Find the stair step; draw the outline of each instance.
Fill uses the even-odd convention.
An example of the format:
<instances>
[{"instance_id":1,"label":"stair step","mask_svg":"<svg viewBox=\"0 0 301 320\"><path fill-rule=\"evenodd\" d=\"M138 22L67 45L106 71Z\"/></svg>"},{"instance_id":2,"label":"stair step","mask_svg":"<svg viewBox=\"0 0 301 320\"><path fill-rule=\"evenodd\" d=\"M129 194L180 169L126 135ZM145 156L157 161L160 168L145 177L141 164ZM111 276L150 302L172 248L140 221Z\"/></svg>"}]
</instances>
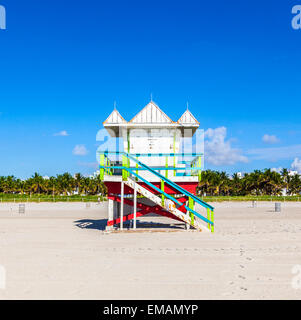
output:
<instances>
[{"instance_id":1,"label":"stair step","mask_svg":"<svg viewBox=\"0 0 301 320\"><path fill-rule=\"evenodd\" d=\"M187 223L196 229L200 231L208 231L209 233L209 229L204 225L195 219L193 225L189 215L182 212L176 208L171 208L168 210L163 206L162 205L162 198L155 195L150 191L140 185L134 180L132 178L128 178L124 183L131 188L134 189L136 184L136 191L149 199L166 210L174 215L180 219L184 222Z\"/></svg>"}]
</instances>

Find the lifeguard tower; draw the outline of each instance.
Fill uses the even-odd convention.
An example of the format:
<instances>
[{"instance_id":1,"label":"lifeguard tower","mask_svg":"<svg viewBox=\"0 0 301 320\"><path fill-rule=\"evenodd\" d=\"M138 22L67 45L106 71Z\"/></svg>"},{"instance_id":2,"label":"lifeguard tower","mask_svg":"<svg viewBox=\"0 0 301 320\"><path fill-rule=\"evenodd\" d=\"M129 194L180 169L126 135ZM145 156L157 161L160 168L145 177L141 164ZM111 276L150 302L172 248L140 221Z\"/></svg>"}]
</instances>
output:
<instances>
[{"instance_id":1,"label":"lifeguard tower","mask_svg":"<svg viewBox=\"0 0 301 320\"><path fill-rule=\"evenodd\" d=\"M203 153L192 152L192 139L200 124L187 108L178 121L174 122L151 100L131 121L126 121L115 108L103 124L112 139L116 142L112 150L103 150L98 152L100 164L100 178L106 185L108 192L108 215L107 230L118 226L122 231L125 221L133 220L132 226L136 230L137 224L136 219L149 213L153 213L184 222L187 228L192 227L200 231L214 231L214 208L200 199L195 195L197 186L201 178L201 168ZM205 215L200 212L203 208ZM188 144L190 150L185 149Z\"/></svg>"}]
</instances>

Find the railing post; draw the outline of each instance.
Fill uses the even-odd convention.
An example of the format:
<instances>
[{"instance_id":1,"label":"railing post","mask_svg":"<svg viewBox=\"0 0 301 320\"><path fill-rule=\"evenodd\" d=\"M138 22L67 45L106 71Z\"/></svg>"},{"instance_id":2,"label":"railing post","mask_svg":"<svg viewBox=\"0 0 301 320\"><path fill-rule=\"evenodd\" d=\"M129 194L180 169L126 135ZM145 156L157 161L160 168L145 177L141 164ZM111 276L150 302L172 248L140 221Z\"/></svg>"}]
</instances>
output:
<instances>
[{"instance_id":1,"label":"railing post","mask_svg":"<svg viewBox=\"0 0 301 320\"><path fill-rule=\"evenodd\" d=\"M164 182L165 181L161 180L161 191L165 192L164 191L165 188L164 187ZM162 207L164 207L165 197L163 193L161 196L162 201L161 204L162 202Z\"/></svg>"},{"instance_id":2,"label":"railing post","mask_svg":"<svg viewBox=\"0 0 301 320\"><path fill-rule=\"evenodd\" d=\"M120 215L120 230L123 230L123 222L124 206L124 183L125 182L121 181L121 200Z\"/></svg>"},{"instance_id":3,"label":"railing post","mask_svg":"<svg viewBox=\"0 0 301 320\"><path fill-rule=\"evenodd\" d=\"M165 177L168 178L168 169L167 171L168 167L168 156L166 156L166 160L165 167L166 168L165 173Z\"/></svg>"},{"instance_id":4,"label":"railing post","mask_svg":"<svg viewBox=\"0 0 301 320\"><path fill-rule=\"evenodd\" d=\"M127 167L127 159L125 155L122 155L122 165L124 168ZM127 180L127 170L123 169L122 170L122 179L123 181Z\"/></svg>"},{"instance_id":5,"label":"railing post","mask_svg":"<svg viewBox=\"0 0 301 320\"><path fill-rule=\"evenodd\" d=\"M135 182L134 189L134 221L133 228L136 229L137 212L137 193L136 184Z\"/></svg>"},{"instance_id":6,"label":"railing post","mask_svg":"<svg viewBox=\"0 0 301 320\"><path fill-rule=\"evenodd\" d=\"M176 133L174 132L173 147L173 151L174 155L173 160L173 165L175 169L176 166L176 162L175 153L176 145L175 147L176 141ZM174 170L174 176L176 176L176 170Z\"/></svg>"},{"instance_id":7,"label":"railing post","mask_svg":"<svg viewBox=\"0 0 301 320\"><path fill-rule=\"evenodd\" d=\"M138 176L138 163L136 163L136 173ZM138 177L135 177L135 180L138 181ZM138 160L139 160L138 156L137 159Z\"/></svg>"},{"instance_id":8,"label":"railing post","mask_svg":"<svg viewBox=\"0 0 301 320\"><path fill-rule=\"evenodd\" d=\"M211 232L214 233L214 212L215 211L211 210L211 221L213 224L211 226Z\"/></svg>"},{"instance_id":9,"label":"railing post","mask_svg":"<svg viewBox=\"0 0 301 320\"><path fill-rule=\"evenodd\" d=\"M111 161L109 161L110 171L110 175L113 175L113 168L111 168Z\"/></svg>"},{"instance_id":10,"label":"railing post","mask_svg":"<svg viewBox=\"0 0 301 320\"><path fill-rule=\"evenodd\" d=\"M194 210L194 201L190 196L188 201L189 205L189 208L193 210ZM194 223L194 217L193 213L190 212L191 224L193 227Z\"/></svg>"},{"instance_id":11,"label":"railing post","mask_svg":"<svg viewBox=\"0 0 301 320\"><path fill-rule=\"evenodd\" d=\"M201 169L198 169L198 179L200 183L201 180ZM198 161L198 167L201 168L201 156L199 156Z\"/></svg>"},{"instance_id":12,"label":"railing post","mask_svg":"<svg viewBox=\"0 0 301 320\"><path fill-rule=\"evenodd\" d=\"M104 166L104 154L100 154L100 166ZM104 178L104 168L100 168L100 180L102 181Z\"/></svg>"},{"instance_id":13,"label":"railing post","mask_svg":"<svg viewBox=\"0 0 301 320\"><path fill-rule=\"evenodd\" d=\"M211 221L210 213L210 209L208 207L207 209L207 219ZM211 230L211 225L212 224L208 223L208 229Z\"/></svg>"},{"instance_id":14,"label":"railing post","mask_svg":"<svg viewBox=\"0 0 301 320\"><path fill-rule=\"evenodd\" d=\"M131 159L127 158L127 168L130 168L130 160ZM130 175L130 173L128 170L127 173L127 179Z\"/></svg>"}]
</instances>

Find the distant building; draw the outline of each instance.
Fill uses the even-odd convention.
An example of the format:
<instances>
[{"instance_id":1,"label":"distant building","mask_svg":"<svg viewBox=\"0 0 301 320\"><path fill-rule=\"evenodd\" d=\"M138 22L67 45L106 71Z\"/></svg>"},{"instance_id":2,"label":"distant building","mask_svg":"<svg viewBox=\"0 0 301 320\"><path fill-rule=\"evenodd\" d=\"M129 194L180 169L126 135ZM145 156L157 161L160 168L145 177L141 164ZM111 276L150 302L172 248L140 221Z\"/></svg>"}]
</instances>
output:
<instances>
[{"instance_id":1,"label":"distant building","mask_svg":"<svg viewBox=\"0 0 301 320\"><path fill-rule=\"evenodd\" d=\"M90 174L90 178L97 178L99 176L100 172L98 169L97 171L95 171L91 176Z\"/></svg>"},{"instance_id":2,"label":"distant building","mask_svg":"<svg viewBox=\"0 0 301 320\"><path fill-rule=\"evenodd\" d=\"M236 173L239 179L242 179L244 177L244 173L240 172L238 172Z\"/></svg>"},{"instance_id":3,"label":"distant building","mask_svg":"<svg viewBox=\"0 0 301 320\"><path fill-rule=\"evenodd\" d=\"M287 188L283 188L281 191L281 195L283 196L287 196L288 195Z\"/></svg>"},{"instance_id":4,"label":"distant building","mask_svg":"<svg viewBox=\"0 0 301 320\"><path fill-rule=\"evenodd\" d=\"M298 171L290 170L288 172L289 177L290 176L298 175L299 174Z\"/></svg>"}]
</instances>

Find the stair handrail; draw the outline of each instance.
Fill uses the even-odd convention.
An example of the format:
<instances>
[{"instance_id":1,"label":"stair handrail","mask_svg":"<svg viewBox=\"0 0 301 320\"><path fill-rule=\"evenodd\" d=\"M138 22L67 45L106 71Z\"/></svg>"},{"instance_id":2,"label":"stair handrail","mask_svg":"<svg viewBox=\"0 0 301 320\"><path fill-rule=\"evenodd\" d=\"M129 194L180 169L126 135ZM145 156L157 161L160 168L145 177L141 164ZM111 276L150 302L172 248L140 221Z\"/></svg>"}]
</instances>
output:
<instances>
[{"instance_id":1,"label":"stair handrail","mask_svg":"<svg viewBox=\"0 0 301 320\"><path fill-rule=\"evenodd\" d=\"M137 163L141 166L145 168L147 170L151 172L164 181L168 184L169 184L175 189L179 191L187 196L191 197L194 201L198 203L202 206L211 210L214 210L214 207L213 207L197 197L185 189L173 182L169 179L157 172L143 163L139 160L132 156L128 153L127 152L123 152L123 154L131 160Z\"/></svg>"},{"instance_id":2,"label":"stair handrail","mask_svg":"<svg viewBox=\"0 0 301 320\"><path fill-rule=\"evenodd\" d=\"M148 185L155 190L156 190L161 194L162 194L167 198L171 200L182 207L183 203L180 202L175 198L165 192L154 185L150 182L145 179L134 172L134 170L127 168L124 169L126 170ZM214 223L194 210L185 205L184 206L184 208L191 213L207 223L208 223L213 226L214 224Z\"/></svg>"}]
</instances>

